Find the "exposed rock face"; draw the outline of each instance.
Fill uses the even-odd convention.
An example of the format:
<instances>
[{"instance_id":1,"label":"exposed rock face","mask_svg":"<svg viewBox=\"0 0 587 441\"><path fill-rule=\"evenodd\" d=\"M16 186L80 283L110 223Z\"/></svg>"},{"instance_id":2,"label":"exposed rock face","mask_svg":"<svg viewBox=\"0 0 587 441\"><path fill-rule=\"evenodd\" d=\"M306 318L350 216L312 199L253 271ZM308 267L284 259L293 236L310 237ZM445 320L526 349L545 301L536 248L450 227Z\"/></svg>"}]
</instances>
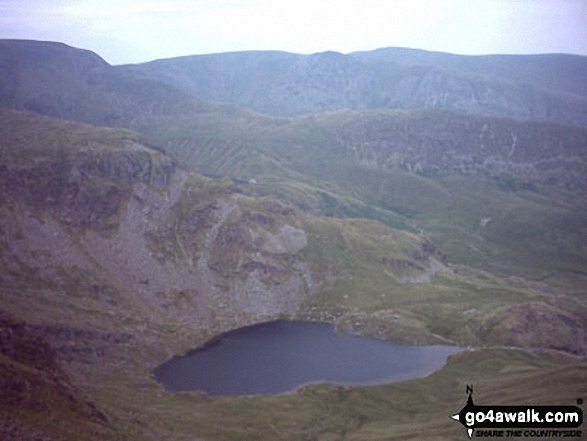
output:
<instances>
[{"instance_id":1,"label":"exposed rock face","mask_svg":"<svg viewBox=\"0 0 587 441\"><path fill-rule=\"evenodd\" d=\"M325 134L325 141L340 140L341 154L348 154L361 164L385 168L400 167L419 173L484 173L501 178L507 188L535 182L562 185L572 190L584 190L587 171L583 149L586 135L576 128L554 124L543 125L521 122L517 119L587 125L586 57L561 55L469 57L409 50L391 49L345 55L334 52L304 55L269 52L234 53L161 60L143 65L113 68L93 53L51 42L1 41L0 50L0 90L0 107L32 110L46 115L103 125L129 128L155 136L168 131L161 139L178 158L207 173L238 176L246 166L237 165L238 174L224 163L227 158L209 152L247 145L238 134L251 129L260 145L271 141L266 134L287 123L225 105L205 103L191 93L221 101L226 101L270 113L294 114L343 109L415 109L407 117L383 112L353 115L352 121ZM114 187L77 188L73 182L68 195L83 202L94 197L105 213L116 209L105 201L123 198ZM312 142L327 129L319 124L308 130L305 122L293 130ZM245 174L249 180L265 168L256 162ZM65 164L60 161L45 172L58 177ZM186 138L181 133L186 121L197 121ZM218 140L209 141L208 131L223 131ZM48 180L35 187L35 195L42 196ZM221 157L221 170L209 166ZM26 175L10 177L17 182L27 179ZM291 148L300 148L297 138ZM276 141L292 144L292 139ZM204 151L193 153L198 146Z\"/></svg>"},{"instance_id":2,"label":"exposed rock face","mask_svg":"<svg viewBox=\"0 0 587 441\"><path fill-rule=\"evenodd\" d=\"M99 297L115 296L121 290L133 293L131 302L141 311L148 306L171 320L188 321L192 327L209 330L217 326L234 326L260 316L296 312L309 292L310 271L298 254L308 241L294 212L274 202L281 211L252 211L246 208L249 199L234 193L229 184L218 183L188 173L169 157L123 135L115 148L96 147L90 141L84 148L62 149L57 157L41 161L40 166L4 166L1 179L4 196L9 203L3 207L4 237L8 254L47 275L59 273L61 267L71 277L73 267L108 283L91 283ZM209 186L210 192L202 191L201 186Z\"/></svg>"},{"instance_id":3,"label":"exposed rock face","mask_svg":"<svg viewBox=\"0 0 587 441\"><path fill-rule=\"evenodd\" d=\"M0 317L0 431L16 439L68 439L63 432L81 422L91 425L83 439L116 439L104 414L77 393L77 386L101 399L100 407L115 397L116 417L148 438L170 439L185 435L160 436L135 416L127 394L167 407L149 373L156 364L231 328L284 316L330 321L341 330L409 343L450 343L548 348L585 355L587 311L578 295L576 300L557 297L553 291L521 279L514 283L489 275L453 271L445 256L424 236L363 219L336 219L311 216L274 199L246 197L234 181L207 179L185 169L136 133L88 126L15 111L0 111L0 296L4 308L28 324ZM414 112L408 118L369 120L346 121L343 111L334 120L333 154L343 152L360 164L383 169L399 167L416 173L510 171L542 182L551 178L567 188L584 189L584 130L559 126L560 132L541 131L545 125L519 125L487 118L459 118L448 112ZM143 126L153 119L197 114L199 101L149 81L115 75L95 56L84 54L83 61L67 60L54 71L35 72L50 85L46 97L42 87L3 89L0 75L0 97L10 105L112 125ZM308 67L321 105L329 105L328 78L321 78L322 67L355 75L361 66L341 54L324 54L310 59ZM13 416L15 404L36 419L36 412L59 408L64 413L54 437ZM240 161L239 147L227 142L230 151L223 153L214 140L201 142L201 149L191 155L209 154ZM331 128L328 115L316 117L327 125L309 128L319 151ZM267 119L273 126L291 128L305 119ZM302 156L307 149L284 145L283 156ZM455 139L437 128L456 127L462 137ZM430 95L432 108L438 102L456 102L452 98ZM359 93L363 83L349 89L348 103ZM62 66L84 78L63 77ZM310 156L307 165L330 156ZM203 131L222 126L202 122ZM430 84L443 83L431 73ZM76 96L73 104L66 99L68 92ZM345 78L332 82L342 88ZM408 140L417 139L417 149Z\"/></svg>"},{"instance_id":4,"label":"exposed rock face","mask_svg":"<svg viewBox=\"0 0 587 441\"><path fill-rule=\"evenodd\" d=\"M0 190L5 203L0 208L0 259L4 270L0 276L0 288L29 290L48 302L55 296L72 307L140 317L147 323L169 323L207 335L282 315L311 317L347 323L357 315L362 328L376 335L400 335L395 331L378 327L390 317L361 311L367 303L387 311L386 294L403 285L428 284L435 278L453 275L444 256L432 243L423 237L367 221L316 220L274 199L245 197L230 180L212 180L184 170L178 163L130 132L66 123L26 113L1 111ZM521 335L511 316L527 324L533 316L523 321L514 306L490 333L483 331L484 321L474 321L470 334L486 334L463 340L518 345L557 345L544 337L511 339L511 335ZM417 337L417 341L433 341L432 332L421 318L390 321L390 327L404 329L405 338ZM544 312L561 332L583 315L569 314L573 308L549 305ZM533 155L526 147L519 149L513 136L510 155ZM564 348L580 354L585 343ZM374 289L362 287L374 276L377 280Z\"/></svg>"},{"instance_id":5,"label":"exposed rock face","mask_svg":"<svg viewBox=\"0 0 587 441\"><path fill-rule=\"evenodd\" d=\"M583 147L587 141L587 132L584 128L473 116L466 116L455 113L432 111L410 113L378 111L369 113L343 113L323 116L322 126L338 144L342 154L352 157L358 164L386 170L400 169L424 175L454 173L481 174L495 177L506 187L529 185L533 183L552 184L574 190L587 188L587 159Z\"/></svg>"},{"instance_id":6,"label":"exposed rock face","mask_svg":"<svg viewBox=\"0 0 587 441\"><path fill-rule=\"evenodd\" d=\"M64 123L20 112L0 112L3 121L0 170L0 189L4 203L0 209L0 260L4 270L0 275L0 290L9 297L18 289L27 289L26 299L12 306L19 311L41 298L35 308L49 308L44 302L66 304L51 314L65 314L70 307L143 321L145 329L168 325L209 336L240 326L283 316L314 318L338 323L341 329L405 341L430 342L451 340L469 343L551 347L577 353L584 353L585 339L570 344L572 332L584 328L584 313L567 304L541 303L510 306L495 315L472 314L462 341L454 328L436 330L426 323L425 315L398 313L387 306L405 285L430 284L434 278L454 276L444 256L428 239L369 221L314 219L272 198L255 199L243 195L232 181L208 179L185 170L178 163L130 132L70 124L67 129L70 138L55 135ZM91 348L101 348L101 337L92 338ZM168 349L175 352L183 343L179 341ZM376 277L374 288L369 288L370 277ZM22 145L16 155L13 145ZM72 340L85 340L77 334ZM58 140L48 146L46 140Z\"/></svg>"},{"instance_id":7,"label":"exposed rock face","mask_svg":"<svg viewBox=\"0 0 587 441\"><path fill-rule=\"evenodd\" d=\"M542 345L580 355L587 355L587 311L584 305L570 298L560 296L545 302L535 302L525 305L519 305L495 311L481 326L482 341L486 344L496 344L500 342L510 346L525 347L533 348Z\"/></svg>"},{"instance_id":8,"label":"exposed rock face","mask_svg":"<svg viewBox=\"0 0 587 441\"><path fill-rule=\"evenodd\" d=\"M206 55L160 60L140 65L112 67L94 53L51 42L1 40L0 45L0 106L34 111L51 116L110 126L145 129L154 121L169 121L182 116L193 117L215 111L226 114L240 112L232 107L207 104L196 97L223 102L274 115L298 115L344 109L436 109L491 116L554 122L587 126L587 91L584 85L587 68L586 57L568 55L500 56L473 57L395 48L345 55L333 52L304 55L266 51Z\"/></svg>"},{"instance_id":9,"label":"exposed rock face","mask_svg":"<svg viewBox=\"0 0 587 441\"><path fill-rule=\"evenodd\" d=\"M519 81L457 72L452 72L441 69L428 68L411 71L412 75L402 71L401 79L390 90L382 93L382 103L377 107L385 107L401 109L442 109L460 112L467 114L523 119L535 121L553 121L584 126L587 122L580 115L586 109L587 99L583 96L542 88L527 84L522 77Z\"/></svg>"},{"instance_id":10,"label":"exposed rock face","mask_svg":"<svg viewBox=\"0 0 587 441\"><path fill-rule=\"evenodd\" d=\"M464 56L397 48L388 48L373 51L348 54L329 52L305 55L266 51L191 56L161 60L118 69L140 72L211 100L229 102L265 113L280 115L308 114L343 109L442 109L474 114L533 120L563 122L569 124L586 125L587 91L583 85L587 64L585 57L566 55L516 56Z\"/></svg>"},{"instance_id":11,"label":"exposed rock face","mask_svg":"<svg viewBox=\"0 0 587 441\"><path fill-rule=\"evenodd\" d=\"M100 439L120 440L104 415L93 403L83 399L81 394L70 382L69 378L58 364L55 353L46 340L44 330L19 322L4 312L0 310L0 433L4 439L11 440L23 439L40 440L50 439L34 427L37 425L49 427L49 432L59 430L50 427L55 424L46 416L53 412L53 418L63 417L75 422L77 426L70 429L82 434L92 431ZM35 425L27 422L31 414L35 417ZM67 431L61 431L61 436L65 435Z\"/></svg>"},{"instance_id":12,"label":"exposed rock face","mask_svg":"<svg viewBox=\"0 0 587 441\"><path fill-rule=\"evenodd\" d=\"M0 189L6 202L1 209L2 263L9 271L2 275L2 282L10 286L28 286L66 292L72 302L107 311L126 309L150 320L162 320L184 325L190 329L213 333L285 314L291 316L302 313L318 294L346 277L343 270L333 267L338 276L314 283L330 256L311 257L306 215L271 198L256 199L243 196L232 182L208 179L186 171L175 161L130 132L70 124L65 131L62 122L19 112L4 112L0 169ZM426 282L443 265L437 260L443 258L431 244L413 235L381 226L355 224L353 238L364 228L372 230L370 241L385 237L380 253L387 254L374 262L386 269L385 260L402 263L381 271L382 277L403 282ZM365 244L350 239L334 221L330 229L345 238L336 252L360 253ZM22 148L16 155L13 146L19 144ZM23 276L24 268L29 268L29 275Z\"/></svg>"}]
</instances>

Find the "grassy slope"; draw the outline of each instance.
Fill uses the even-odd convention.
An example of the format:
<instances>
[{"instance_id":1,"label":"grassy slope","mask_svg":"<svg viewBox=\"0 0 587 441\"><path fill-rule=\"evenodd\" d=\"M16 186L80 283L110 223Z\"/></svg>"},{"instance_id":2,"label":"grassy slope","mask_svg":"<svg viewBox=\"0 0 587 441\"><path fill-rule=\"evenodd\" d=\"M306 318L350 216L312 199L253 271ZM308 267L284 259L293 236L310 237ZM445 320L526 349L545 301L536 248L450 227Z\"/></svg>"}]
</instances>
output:
<instances>
[{"instance_id":1,"label":"grassy slope","mask_svg":"<svg viewBox=\"0 0 587 441\"><path fill-rule=\"evenodd\" d=\"M465 384L473 384L475 388L475 399L478 404L574 404L576 399L586 395L586 362L560 353L535 352L501 349L486 349L454 355L443 369L426 378L383 386L363 387L341 387L330 385L307 386L290 395L222 398L210 398L197 392L185 393L167 393L148 383L136 381L144 374L132 370L125 375L111 378L99 389L92 387L94 396L116 415L134 415L135 421L161 436L172 436L182 439L197 436L213 440L237 439L242 440L387 440L391 439L414 440L457 440L464 436L464 428L447 418L462 408L465 403ZM136 425L123 419L120 424L136 436L141 434Z\"/></svg>"},{"instance_id":2,"label":"grassy slope","mask_svg":"<svg viewBox=\"0 0 587 441\"><path fill-rule=\"evenodd\" d=\"M583 75L587 62L584 56L561 54L543 54L519 56L513 55L461 56L447 53L399 48L382 48L377 50L353 53L353 56L361 60L367 60L375 66L388 71L396 64L407 66L418 66L432 68L438 68L448 71L477 74L509 81L522 81L546 88L565 91L580 95L587 95L587 90Z\"/></svg>"},{"instance_id":3,"label":"grassy slope","mask_svg":"<svg viewBox=\"0 0 587 441\"><path fill-rule=\"evenodd\" d=\"M542 403L568 403L584 386L584 361L558 353L490 349L457 355L446 368L427 379L380 387L342 389L328 386L311 386L292 396L212 399L197 393L177 394L163 392L151 377L151 369L171 355L186 350L204 341L209 335L162 318L155 308L139 301L135 294L117 290L102 298L87 287L104 281L104 276L62 267L59 279L54 280L22 262L3 261L12 268L19 266L0 287L3 303L10 312L38 326L66 325L81 336L72 338L60 349L67 356L61 361L79 387L107 417L109 425L130 439L143 439L202 436L211 439L340 439L384 439L394 437L425 439L418 431L423 423L430 426L429 439L452 439L460 436L462 428L445 417L463 406L463 384L471 381L478 386L479 399L498 397L506 404L520 402L529 397ZM372 221L316 217L293 212L308 236L308 245L300 255L310 265L317 294L307 298L297 317L337 321L341 330L408 342L444 341L432 333L467 345L503 344L512 320L524 319L524 307L521 312L514 309L517 305L537 304L542 314L562 314L562 320L575 321L584 316L573 302L565 307L542 286L522 280L503 279L462 266L454 266L457 272L437 273L428 284L399 284L391 274L416 275L421 256L433 254L442 260L442 254L423 238ZM90 127L17 112L2 112L3 141L0 152L4 173L27 170L28 181L17 184L33 189L43 184L48 194L21 200L41 217L52 205L46 199L59 194L57 183L68 177L41 172L46 168L52 170L62 155L74 162L77 151L100 156L109 151L122 151L125 142L138 138L131 132ZM235 189L232 183L193 177L175 209L177 216L188 216L195 205ZM268 219L279 219L273 212L287 208L275 200L241 198L232 223L250 222L252 214L264 213ZM565 328L555 321L556 333L544 326L535 330L546 333L542 342L521 340L513 344L528 345L553 344L548 339L571 342L574 337L560 334ZM62 407L59 418L70 427L79 424L77 414ZM67 428L46 423L53 431L66 439L71 436ZM37 411L24 406L20 418L27 419ZM10 258L4 242L0 248L2 259ZM84 227L72 226L71 234L83 234ZM543 378L560 378L560 383L544 383ZM404 208L406 220L416 215ZM428 179L406 175L430 185ZM42 431L46 424L30 422ZM47 178L40 184L35 180L39 175ZM516 386L526 382L528 390Z\"/></svg>"},{"instance_id":4,"label":"grassy slope","mask_svg":"<svg viewBox=\"0 0 587 441\"><path fill-rule=\"evenodd\" d=\"M573 172L571 162L519 178L518 171L492 171L479 159L478 171L461 172L409 171L419 162L431 161L431 155L443 160L442 149L463 149L458 155L469 158L468 143L478 141L475 130L483 131L484 124L494 124L495 135L484 144L489 150L484 155L506 155L512 141L510 133L522 133L525 137L516 151L515 164L534 164L543 154L563 140L560 155L578 159L574 164L583 164L585 154L582 150L584 130L555 125L543 126L504 120L472 119L468 127L459 115L382 112L367 113L340 113L290 120L266 117L242 119L231 125L225 125L219 120L200 121L197 126L192 122L179 120L172 126L154 126L148 133L183 162L207 174L229 176L244 182L254 179L257 183L244 187L252 195L273 194L311 212L341 217L365 217L375 219L406 230L427 232L448 256L450 261L479 267L507 275L517 275L569 287L583 284L587 252L584 246L586 230L581 227L587 215L587 207L583 192L564 189L566 178L582 185L584 173L579 169ZM355 139L358 146L389 143L401 146L397 165L384 167L361 162L344 146ZM381 162L395 157L388 147L380 147ZM413 135L418 139L411 150L402 139ZM378 148L366 147L365 160ZM545 183L549 180L561 181L558 186ZM491 219L485 226L480 224L484 218Z\"/></svg>"},{"instance_id":5,"label":"grassy slope","mask_svg":"<svg viewBox=\"0 0 587 441\"><path fill-rule=\"evenodd\" d=\"M447 366L429 377L420 380L375 387L341 388L327 385L309 386L292 395L225 398L210 398L198 393L167 393L152 379L150 369L168 356L166 345L177 345L179 337L187 349L202 337L182 335L183 330L150 321L145 329L145 320L127 316L128 311L105 315L98 310L78 309L60 302L59 313L54 305L39 305L28 308L27 315L45 322L56 314L65 314L71 326L87 326L89 322L111 333L129 332L136 337L127 343L111 343L98 358L91 351L87 360L66 365L68 370L75 372L76 386L95 402L118 434L134 440L203 438L213 440L297 440L339 439L372 440L405 439L456 440L464 436L462 427L447 418L465 404L464 384L474 384L476 393L475 398L478 404L573 404L576 398L585 395L587 365L585 360L556 352L524 351L509 349L484 349L460 354L451 358ZM63 407L58 417L70 427L79 427L84 422L76 420L77 414ZM46 421L30 419L30 425L46 431ZM53 432L68 440L67 429L56 426ZM79 343L70 342L74 349Z\"/></svg>"},{"instance_id":6,"label":"grassy slope","mask_svg":"<svg viewBox=\"0 0 587 441\"><path fill-rule=\"evenodd\" d=\"M249 193L278 194L321 212L352 217L363 208L367 215L429 232L453 262L462 262L508 274L523 275L576 288L581 296L583 276L570 273L584 271L584 201L580 195L555 188L509 191L490 179L462 175L422 177L404 170L379 171L342 159L330 134L313 124L303 130L285 120L235 115L243 119L228 124L224 116L211 112L183 126L177 122L147 129L175 154L209 174L229 175L243 180L258 179L261 185L250 185ZM220 439L253 439L298 438L340 437L345 425L350 439L385 439L394 434L413 438L420 423L405 422L406 414L437 415L430 426L439 427L431 436L460 439L462 428L446 419L445 409L436 413L435 403L444 399L445 389L454 388L449 413L461 408L463 379L468 375L489 394L501 392L504 404L539 398L543 404L555 398L567 405L585 383L583 362L565 357L507 351L477 352L479 359L463 359L430 379L382 388L353 389L343 393L323 387L309 388L307 393L289 397L259 397L254 399L214 400L164 393L153 384L146 368L170 354L163 348L179 335L187 350L189 332L165 323L149 322L153 329L145 332L144 321L133 318L133 309L116 312L88 306L73 277L67 288L77 296L62 294L52 300L39 295L36 290L2 294L15 313L40 320L75 320L79 326L100 327L108 332L124 329L141 336L141 343L123 355L128 348L115 346L113 356L81 368L79 378L94 375L96 380L82 385L107 411L108 415L134 439L154 437L182 430L197 435ZM466 342L475 341L475 326L494 310L541 299L535 286L478 272L473 275L451 274L439 274L432 285L400 285L384 275L385 264L377 258L388 251L370 237L358 232L360 223L308 218L305 228L320 236L305 252L308 259L314 261L317 280L329 276L328 259L337 264L335 277L307 307L335 311L339 306L344 312L361 305L358 321L368 328L365 317L391 308L403 317L399 335L393 330L355 329L358 331L414 341L431 331L459 341L459 333L467 329ZM481 309L480 317L469 318L462 313L471 308ZM558 387L543 379L556 377L569 387ZM479 226L480 217L491 216L492 220L484 229ZM528 396L524 396L519 384L528 384ZM413 397L431 396L424 405ZM197 407L185 410L185 403L197 402ZM41 278L36 288L48 285ZM401 399L389 402L390 393ZM349 246L361 252L352 255ZM353 397L347 405L346 394Z\"/></svg>"},{"instance_id":7,"label":"grassy slope","mask_svg":"<svg viewBox=\"0 0 587 441\"><path fill-rule=\"evenodd\" d=\"M210 100L228 102L267 114L280 115L308 114L343 109L365 109L382 108L405 109L432 108L457 110L465 113L568 122L584 125L585 94L584 74L587 63L585 57L559 54L550 54L535 56L469 56L396 48L387 48L378 50L345 55L333 52L304 55L272 51L257 51L189 56L154 61L137 65L116 67L122 71L139 72Z\"/></svg>"},{"instance_id":8,"label":"grassy slope","mask_svg":"<svg viewBox=\"0 0 587 441\"><path fill-rule=\"evenodd\" d=\"M39 331L0 312L0 374L3 380L0 386L0 432L5 440L11 439L40 439L41 435L57 439L80 439L110 440L116 438L116 430L109 422L106 416L96 408L95 404L87 400L77 387L73 386L61 367L56 362L54 353Z\"/></svg>"},{"instance_id":9,"label":"grassy slope","mask_svg":"<svg viewBox=\"0 0 587 441\"><path fill-rule=\"evenodd\" d=\"M522 168L506 174L497 182L482 177L417 175L409 171L422 157L442 161L442 153L454 148L474 157L493 136L492 150L507 156L515 130L521 144L524 136L526 159L537 161L545 152L558 150L560 140L571 148L558 151L567 160L544 162L541 183L553 177L561 184L585 179L584 148L584 130L555 125L534 126L510 120L495 120L476 117L462 118L446 112L435 119L402 112L340 113L291 120L261 116L227 106L208 104L173 87L113 69L94 54L52 43L1 41L5 73L2 80L6 95L1 97L3 106L33 109L47 114L101 124L129 126L140 130L183 162L208 175L228 176L246 181L253 178L261 184L246 189L252 195L276 195L314 213L345 217L367 217L412 231L423 229L445 248L451 261L472 264L505 274L518 274L567 286L585 283L585 232L581 225L586 213L583 192L568 193L557 188L530 186L527 192L528 178L516 179ZM385 171L361 165L345 151L350 141L390 150L378 142L387 140L399 150L399 167ZM443 54L420 53L424 67L442 60L451 68L484 75L495 74L492 67L497 63L506 76L519 74L511 58L469 58L461 65ZM532 80L541 84L551 82L558 56L527 57L527 66L518 69L542 73ZM575 84L584 59L570 57L569 61L569 83ZM414 139L429 148L421 158L409 161L409 149ZM477 132L485 122L495 126L495 131L480 141ZM415 54L391 50L401 63ZM377 51L359 57L373 57L380 61L388 56ZM479 228L479 221L487 216L493 218L486 228ZM408 132L400 130L407 124Z\"/></svg>"}]
</instances>

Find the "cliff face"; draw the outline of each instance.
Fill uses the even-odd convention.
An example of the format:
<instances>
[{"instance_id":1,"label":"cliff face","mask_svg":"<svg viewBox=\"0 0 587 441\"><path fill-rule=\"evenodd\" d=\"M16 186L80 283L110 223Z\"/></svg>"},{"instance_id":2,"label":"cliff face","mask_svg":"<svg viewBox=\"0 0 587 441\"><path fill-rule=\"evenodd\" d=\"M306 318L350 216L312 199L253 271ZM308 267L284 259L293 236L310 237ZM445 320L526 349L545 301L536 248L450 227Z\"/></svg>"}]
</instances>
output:
<instances>
[{"instance_id":1,"label":"cliff face","mask_svg":"<svg viewBox=\"0 0 587 441\"><path fill-rule=\"evenodd\" d=\"M587 353L587 309L584 302L586 129L550 123L525 122L434 110L341 112L292 118L276 118L203 102L177 88L107 64L94 54L53 43L0 42L0 105L105 125L137 128L198 171L236 179L209 179L185 168L141 135L127 130L91 126L15 110L0 111L0 434L17 439L75 439L100 439L286 439L360 436L381 439L381 417L392 434L420 433L421 423L397 430L397 406L386 398L400 391L408 403L415 395L432 397L428 411L408 406L408 413L437 414L440 428L447 415L435 405L463 378L463 372L500 386L513 403L525 398L510 391L522 380L547 401L556 396L568 403L584 385L584 362L562 353ZM393 388L344 389L324 386L308 387L293 396L211 400L200 394L165 394L150 374L156 365L234 327L285 317L329 321L342 331L407 343L449 343L478 348L455 359L436 377ZM203 65L211 91L284 104L283 110L392 105L411 99L418 108L452 106L464 112L508 109L517 115L544 114L513 79L525 70L533 92L582 95L585 86L567 69L558 78L549 56L523 68L504 59L495 66L466 59L399 52L390 64L402 67L376 95L370 95L373 77L363 71L369 55L328 53L305 57L288 54L232 55L217 62L211 55ZM221 72L228 58L231 69L247 68L246 84ZM559 374L571 393L543 383ZM265 76L277 65L291 74L272 80ZM582 57L574 66L579 79L584 71ZM486 349L482 346L511 346L518 350ZM390 59L381 57L378 69L386 70ZM315 422L330 419L331 432Z\"/></svg>"},{"instance_id":2,"label":"cliff face","mask_svg":"<svg viewBox=\"0 0 587 441\"><path fill-rule=\"evenodd\" d=\"M388 48L368 52L352 53L347 55L331 52L304 55L266 51L192 56L160 60L133 66L118 67L123 71L137 72L152 78L158 79L210 100L227 102L272 115L297 115L345 109L355 110L383 108L398 109L440 109L472 114L542 121L552 121L586 126L587 92L583 84L587 67L585 57L566 55L516 56L468 56L395 48Z\"/></svg>"},{"instance_id":3,"label":"cliff face","mask_svg":"<svg viewBox=\"0 0 587 441\"><path fill-rule=\"evenodd\" d=\"M327 138L333 140L341 155L350 157L358 164L382 170L402 169L417 174L425 175L458 173L490 176L502 181L517 180L529 187L536 184L547 184L566 188L570 190L582 190L587 188L587 157L583 147L587 142L587 130L578 127L478 116L467 116L457 113L437 111L405 112L374 111L370 112L344 112L321 116L321 127L328 133Z\"/></svg>"},{"instance_id":4,"label":"cliff face","mask_svg":"<svg viewBox=\"0 0 587 441\"><path fill-rule=\"evenodd\" d=\"M525 83L524 77L517 81L472 74L447 71L431 68L402 72L400 79L388 88L382 87L383 92L379 92L379 107L402 109L441 109L455 111L467 114L522 119L533 121L549 121L582 126L587 125L587 120L582 116L587 108L587 101L584 96L538 87Z\"/></svg>"},{"instance_id":5,"label":"cliff face","mask_svg":"<svg viewBox=\"0 0 587 441\"><path fill-rule=\"evenodd\" d=\"M472 282L466 278L461 281L447 266L446 257L425 237L370 221L313 217L272 198L253 198L244 195L233 181L209 179L183 169L177 162L132 132L87 126L14 111L1 111L0 189L4 202L0 210L2 222L1 236L2 286L8 293L23 288L39 294L47 302L63 302L73 308L85 307L109 314L139 317L147 323L169 323L206 336L246 324L286 316L312 317L335 321L345 317L359 317L357 324L379 319L372 312L407 307L413 320L394 322L389 326L409 332L405 340L434 341L436 332L429 317L418 311L418 300L405 303L402 299L415 289L409 285L424 284L415 296L420 296L435 277L441 290ZM442 337L469 343L483 340L485 336L459 338L457 320L441 333ZM481 331L484 315L467 324L475 334ZM22 311L30 300L16 303L14 313ZM556 321L566 328L562 314ZM499 317L511 316L512 308Z\"/></svg>"},{"instance_id":6,"label":"cliff face","mask_svg":"<svg viewBox=\"0 0 587 441\"><path fill-rule=\"evenodd\" d=\"M307 230L313 219L274 199L245 197L230 180L212 180L187 171L165 154L148 146L145 140L130 132L65 123L33 114L2 111L0 189L5 202L2 207L3 263L12 270L2 275L3 284L48 284L75 291L99 309L116 310L122 305L137 313L179 323L210 333L281 314L300 314L319 292L313 279L323 262L307 254L311 246ZM393 242L388 243L387 252L412 261L411 252L420 249L422 239L409 233L397 232L398 240L406 243L401 249ZM430 251L418 256L418 263L409 270L424 273L437 257ZM342 228L332 221L334 233ZM22 268L31 268L31 274L23 274Z\"/></svg>"},{"instance_id":7,"label":"cliff face","mask_svg":"<svg viewBox=\"0 0 587 441\"><path fill-rule=\"evenodd\" d=\"M83 273L83 290L95 291L97 301L115 304L123 300L115 296L121 291L130 292L136 307L142 310L148 305L170 320L191 321L196 328L208 329L211 320L219 314L230 321L266 313L295 313L309 289L310 277L308 269L297 254L307 241L294 212L276 203L265 215L242 208L251 201L241 199L229 182L217 182L187 173L171 158L145 145L133 134L105 130L106 144L98 129L81 126L71 127L75 137L46 150L44 136L54 136L60 123L33 115L8 112L2 114L4 122L13 121L19 128L4 125L2 134L4 148L0 183L5 203L2 207L4 254L7 266L22 265L33 268L52 282L68 286L75 273ZM33 133L39 133L39 138L26 140L17 153L12 150L17 142ZM8 274L3 274L4 283L18 282ZM90 283L91 279L100 279L102 283ZM262 218L265 222L255 223L255 218ZM225 309L223 316L217 308Z\"/></svg>"},{"instance_id":8,"label":"cliff face","mask_svg":"<svg viewBox=\"0 0 587 441\"><path fill-rule=\"evenodd\" d=\"M132 439L171 438L175 430L149 419L146 401L166 408L150 372L158 364L201 343L214 335L237 327L285 316L333 322L340 330L402 342L549 347L581 354L585 352L585 339L576 342L570 337L587 328L584 305L574 297L556 301L547 286L534 286L521 279L517 286L488 274L472 274L447 262L445 255L426 237L363 219L341 219L314 217L275 199L247 197L233 181L206 178L189 171L140 136L129 131L94 127L17 111L0 111L0 295L4 309L17 318L0 322L0 368L3 372L0 394L16 389L10 408L0 407L0 429L16 436L54 436L59 439L77 439L66 428L83 426L90 439L123 439L120 432ZM51 410L65 428L34 417L39 408ZM536 335L529 330L537 323L546 323ZM530 315L524 315L525 305L531 303Z\"/></svg>"},{"instance_id":9,"label":"cliff face","mask_svg":"<svg viewBox=\"0 0 587 441\"><path fill-rule=\"evenodd\" d=\"M415 172L480 172L510 180L514 176L526 182L555 183L573 190L585 188L584 130L543 121L555 121L573 125L587 125L587 92L583 84L587 65L585 57L559 55L472 57L404 50L385 50L345 55L331 51L307 56L277 52L236 53L176 58L135 66L112 67L94 53L57 43L4 40L0 42L0 107L31 110L46 115L95 124L131 128L156 139L185 164L210 174L236 177L259 169L283 176L292 175L285 158L305 144L318 149L309 160L314 163L326 145L338 148L337 156L351 156L360 163L386 169L397 166ZM319 124L309 123L302 118L276 119L237 109L230 104L208 104L192 93L274 114L298 114L340 109L412 109L406 112L383 110L341 112L317 118ZM238 155L216 153L225 150L241 150L248 160L242 161ZM230 164L238 156L238 164Z\"/></svg>"},{"instance_id":10,"label":"cliff face","mask_svg":"<svg viewBox=\"0 0 587 441\"><path fill-rule=\"evenodd\" d=\"M301 227L300 214L273 200L254 200L241 196L230 181L215 181L185 171L171 158L150 146L137 135L126 131L96 128L14 111L0 111L0 295L3 307L17 318L0 315L0 433L7 439L110 439L121 439L118 423L113 423L71 383L81 386L87 392L95 384L108 385L111 378L139 363L135 376L150 384L150 370L167 357L200 343L205 338L235 327L300 312L307 297L313 293L310 267L299 253L307 244L306 234ZM131 439L143 439L144 433L134 434Z\"/></svg>"}]
</instances>

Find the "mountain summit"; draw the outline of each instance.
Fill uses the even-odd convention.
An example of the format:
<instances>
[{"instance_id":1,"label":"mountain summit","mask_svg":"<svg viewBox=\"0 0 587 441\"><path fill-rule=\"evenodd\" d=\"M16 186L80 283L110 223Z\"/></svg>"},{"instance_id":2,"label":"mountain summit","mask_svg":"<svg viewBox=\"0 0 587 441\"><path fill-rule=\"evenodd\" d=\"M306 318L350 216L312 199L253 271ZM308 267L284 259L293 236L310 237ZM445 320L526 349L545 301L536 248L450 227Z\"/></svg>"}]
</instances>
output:
<instances>
[{"instance_id":1,"label":"mountain summit","mask_svg":"<svg viewBox=\"0 0 587 441\"><path fill-rule=\"evenodd\" d=\"M166 82L210 100L228 102L264 113L283 116L346 109L443 109L473 114L587 125L587 89L586 85L587 57L560 54L540 55L504 55L470 56L397 48L386 48L373 51L352 53L347 55L331 52L303 55L271 51L257 51L191 56L159 60L132 66L120 66L122 70L131 70Z\"/></svg>"},{"instance_id":2,"label":"mountain summit","mask_svg":"<svg viewBox=\"0 0 587 441\"><path fill-rule=\"evenodd\" d=\"M585 297L587 258L587 129L585 125L585 58L556 55L469 57L393 48L346 55L330 51L306 56L279 52L232 53L164 60L137 66L111 66L95 54L58 43L0 40L0 438L10 440L262 440L393 439L452 440L461 435L446 417L462 406L463 387L473 379L477 390L509 403L569 404L587 393L587 305ZM166 392L153 376L155 367L238 328L279 318L329 322L342 332L413 345L446 344L471 348L450 357L442 369L418 380L367 387L310 384L286 395L211 398L202 392Z\"/></svg>"}]
</instances>

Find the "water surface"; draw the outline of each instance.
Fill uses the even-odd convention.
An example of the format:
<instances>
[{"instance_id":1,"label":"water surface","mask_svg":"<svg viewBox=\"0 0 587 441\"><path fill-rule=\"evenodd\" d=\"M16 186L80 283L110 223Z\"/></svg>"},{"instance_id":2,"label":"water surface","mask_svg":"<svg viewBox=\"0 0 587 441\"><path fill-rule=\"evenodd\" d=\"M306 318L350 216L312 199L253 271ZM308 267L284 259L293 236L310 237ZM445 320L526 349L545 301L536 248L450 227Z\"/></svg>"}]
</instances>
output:
<instances>
[{"instance_id":1,"label":"water surface","mask_svg":"<svg viewBox=\"0 0 587 441\"><path fill-rule=\"evenodd\" d=\"M235 330L225 334L206 345L182 357L176 357L158 367L155 371L156 378L167 390L175 391L201 390L213 396L260 394L275 394L290 391L306 383L323 382L347 385L373 385L422 377L438 369L444 365L448 356L462 350L453 346L422 346L400 345L374 339L336 333L331 324L315 322L278 320Z\"/></svg>"}]
</instances>

